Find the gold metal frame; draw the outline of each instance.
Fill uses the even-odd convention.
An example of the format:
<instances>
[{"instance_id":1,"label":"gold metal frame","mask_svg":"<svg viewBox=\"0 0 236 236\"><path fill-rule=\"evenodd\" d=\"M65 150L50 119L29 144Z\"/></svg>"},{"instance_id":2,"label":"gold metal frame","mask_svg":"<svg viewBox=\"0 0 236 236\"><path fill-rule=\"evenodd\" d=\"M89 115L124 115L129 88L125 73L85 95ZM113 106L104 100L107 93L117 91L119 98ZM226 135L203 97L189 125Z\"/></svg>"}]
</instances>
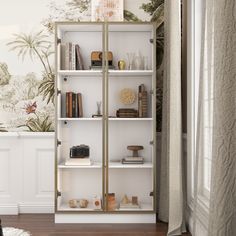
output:
<instances>
[{"instance_id":1,"label":"gold metal frame","mask_svg":"<svg viewBox=\"0 0 236 236\"><path fill-rule=\"evenodd\" d=\"M84 25L89 24L98 25L102 25L102 50L104 57L103 56L102 91L103 116L102 121L102 189L102 210L94 211L69 211L71 210L65 211L58 210L58 145L57 141L58 137L58 121L57 117L58 107L58 97L56 97L55 108L55 177L55 213L72 214L84 214L82 213L91 214L103 213L116 214L147 214L156 213L156 145L156 23L150 22L55 22L55 69L56 73L55 80L55 91L57 94L58 86L58 68L57 64L58 56L58 27L61 25ZM109 47L109 31L108 29L109 25L118 25L116 24L125 25L152 25L153 49L152 65L153 69L152 80L152 87L153 91L152 98L152 105L153 131L152 135L153 139L153 146L152 150L153 160L153 169L152 167L153 175L153 210L147 210L143 211L141 210L133 211L129 210L125 211L108 211L108 206L109 178L109 131L109 110L108 112L109 96L108 92L109 90L109 81L108 58L107 54Z\"/></svg>"}]
</instances>

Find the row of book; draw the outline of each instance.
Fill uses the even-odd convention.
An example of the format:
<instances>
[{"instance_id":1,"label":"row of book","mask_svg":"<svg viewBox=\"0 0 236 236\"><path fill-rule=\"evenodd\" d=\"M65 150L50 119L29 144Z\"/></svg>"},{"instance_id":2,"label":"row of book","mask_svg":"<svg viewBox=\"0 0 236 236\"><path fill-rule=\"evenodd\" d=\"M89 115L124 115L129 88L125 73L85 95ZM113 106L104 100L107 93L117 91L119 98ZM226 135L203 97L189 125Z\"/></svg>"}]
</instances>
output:
<instances>
[{"instance_id":1,"label":"row of book","mask_svg":"<svg viewBox=\"0 0 236 236\"><path fill-rule=\"evenodd\" d=\"M83 113L82 98L82 94L80 93L66 92L66 117L69 118L76 118L83 117Z\"/></svg>"},{"instance_id":2,"label":"row of book","mask_svg":"<svg viewBox=\"0 0 236 236\"><path fill-rule=\"evenodd\" d=\"M62 43L61 46L61 70L84 70L84 66L83 59L81 54L79 45L69 42L65 43Z\"/></svg>"}]
</instances>

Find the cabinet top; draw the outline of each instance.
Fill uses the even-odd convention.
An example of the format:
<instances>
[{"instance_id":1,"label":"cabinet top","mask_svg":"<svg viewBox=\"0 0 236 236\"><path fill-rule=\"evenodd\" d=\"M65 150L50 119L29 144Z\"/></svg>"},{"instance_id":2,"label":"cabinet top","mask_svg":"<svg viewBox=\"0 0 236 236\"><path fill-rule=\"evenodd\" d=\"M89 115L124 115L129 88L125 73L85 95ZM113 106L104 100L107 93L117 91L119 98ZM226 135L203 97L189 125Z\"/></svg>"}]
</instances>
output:
<instances>
[{"instance_id":1,"label":"cabinet top","mask_svg":"<svg viewBox=\"0 0 236 236\"><path fill-rule=\"evenodd\" d=\"M154 28L155 30L156 22L73 22L67 21L69 22L64 21L66 22L55 22L55 25L56 31L68 32L69 31L83 31L85 32L102 31L104 30L104 26L107 25L108 27L108 31L126 32L138 32L142 31L146 32L149 31L153 31Z\"/></svg>"}]
</instances>

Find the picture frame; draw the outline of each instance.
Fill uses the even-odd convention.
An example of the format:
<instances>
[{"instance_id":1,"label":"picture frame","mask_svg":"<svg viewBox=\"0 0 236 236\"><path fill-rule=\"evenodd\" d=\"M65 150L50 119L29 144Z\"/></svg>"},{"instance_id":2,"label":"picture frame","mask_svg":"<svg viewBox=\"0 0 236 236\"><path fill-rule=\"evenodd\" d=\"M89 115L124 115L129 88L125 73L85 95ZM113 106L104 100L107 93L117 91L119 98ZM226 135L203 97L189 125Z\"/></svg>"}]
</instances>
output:
<instances>
[{"instance_id":1,"label":"picture frame","mask_svg":"<svg viewBox=\"0 0 236 236\"><path fill-rule=\"evenodd\" d=\"M92 0L91 3L91 21L99 22L102 21L123 21L124 19L124 0Z\"/></svg>"}]
</instances>

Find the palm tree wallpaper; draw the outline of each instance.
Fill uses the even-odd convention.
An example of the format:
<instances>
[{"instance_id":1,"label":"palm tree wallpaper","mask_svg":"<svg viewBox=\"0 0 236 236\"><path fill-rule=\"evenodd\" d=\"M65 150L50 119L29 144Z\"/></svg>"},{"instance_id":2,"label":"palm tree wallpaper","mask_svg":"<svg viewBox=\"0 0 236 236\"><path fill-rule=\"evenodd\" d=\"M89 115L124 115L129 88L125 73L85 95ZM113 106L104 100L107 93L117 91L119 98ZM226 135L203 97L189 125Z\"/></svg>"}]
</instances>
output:
<instances>
[{"instance_id":1,"label":"palm tree wallpaper","mask_svg":"<svg viewBox=\"0 0 236 236\"><path fill-rule=\"evenodd\" d=\"M45 1L38 1L32 5L30 0L22 0L20 6L25 11L17 11L16 13L20 20L10 24L5 22L0 23L0 41L0 132L20 131L39 132L47 132L54 131L54 102L55 96L54 85L55 77L53 64L54 52L54 46L53 41L54 37L54 21L90 21L91 16L90 11L91 0L65 0L49 1L45 6ZM161 131L161 116L163 67L164 41L164 0L124 0L124 17L125 21L153 21L157 22L157 79L157 131ZM12 8L8 2L1 6L0 14L6 14L8 8ZM32 20L29 22L30 16Z\"/></svg>"}]
</instances>

